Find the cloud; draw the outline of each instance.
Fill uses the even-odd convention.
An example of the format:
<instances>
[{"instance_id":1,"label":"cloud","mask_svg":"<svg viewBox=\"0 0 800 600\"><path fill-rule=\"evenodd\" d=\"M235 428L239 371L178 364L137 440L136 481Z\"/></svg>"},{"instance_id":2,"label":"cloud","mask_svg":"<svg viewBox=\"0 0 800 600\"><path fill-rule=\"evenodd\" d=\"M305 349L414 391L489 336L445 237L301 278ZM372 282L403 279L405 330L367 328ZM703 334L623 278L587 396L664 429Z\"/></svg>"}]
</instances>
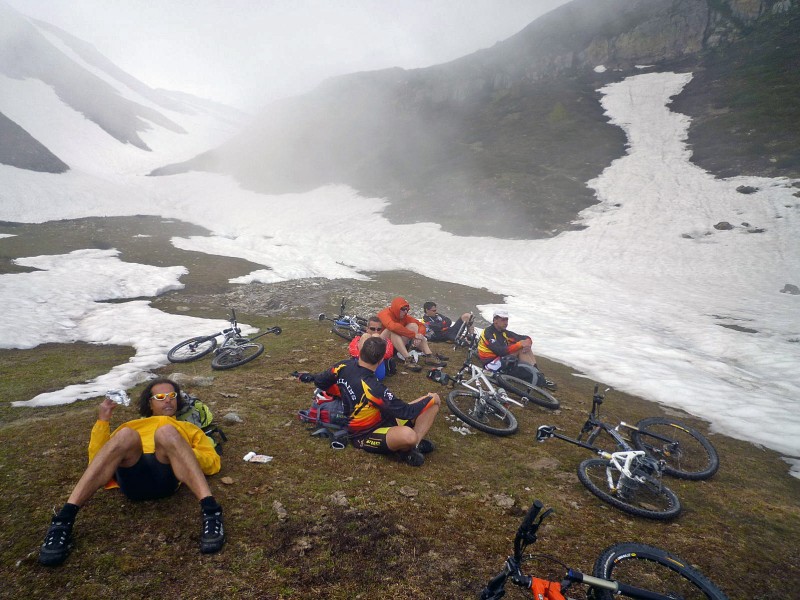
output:
<instances>
[{"instance_id":1,"label":"cloud","mask_svg":"<svg viewBox=\"0 0 800 600\"><path fill-rule=\"evenodd\" d=\"M402 2L355 0L332 2L324 0L300 0L264 3L253 0L201 0L164 2L153 0L11 0L7 2L25 15L52 23L96 46L98 50L126 71L150 85L187 92L251 110L273 99L305 92L327 77L357 71L392 67L415 68L445 62L489 46L516 33L540 15L568 1L559 0L406 0Z\"/></svg>"}]
</instances>

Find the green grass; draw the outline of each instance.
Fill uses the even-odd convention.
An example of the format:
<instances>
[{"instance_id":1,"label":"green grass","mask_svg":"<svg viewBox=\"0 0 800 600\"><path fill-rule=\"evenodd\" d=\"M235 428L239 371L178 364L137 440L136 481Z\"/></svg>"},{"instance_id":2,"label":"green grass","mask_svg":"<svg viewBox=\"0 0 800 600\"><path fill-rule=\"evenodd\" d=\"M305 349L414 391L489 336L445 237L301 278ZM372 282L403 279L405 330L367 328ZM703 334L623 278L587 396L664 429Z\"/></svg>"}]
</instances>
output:
<instances>
[{"instance_id":1,"label":"green grass","mask_svg":"<svg viewBox=\"0 0 800 600\"><path fill-rule=\"evenodd\" d=\"M71 348L69 366L60 352L46 352L20 370L19 352L0 352L0 410L0 469L2 473L0 562L4 574L0 598L138 598L156 596L183 598L473 598L503 562L523 512L536 497L558 511L541 533L539 549L577 568L588 571L602 548L615 541L643 541L673 551L694 563L733 598L784 598L799 585L800 481L787 476L787 466L775 453L719 435L709 435L721 455L722 468L711 481L699 482L668 481L684 503L684 515L667 525L629 517L594 498L578 481L574 470L588 452L556 440L537 445L535 427L548 422L576 434L590 405L592 381L572 376L571 368L542 360L549 376L558 381L562 410L554 413L535 407L514 410L520 421L520 433L504 439L482 434L463 436L450 430L452 418L444 407L429 436L439 447L419 470L350 448L337 452L311 436L294 415L310 403L311 388L287 376L293 370L320 370L345 354L345 343L311 319L277 319L241 314L242 321L260 326L281 325L285 334L265 338L266 355L239 369L213 373L209 360L166 367L159 372L215 377L211 386L189 388L211 407L218 419L231 410L237 412L245 422L227 427L222 471L209 480L225 511L228 542L220 555L203 556L198 553L199 522L197 504L187 489L159 502L130 503L117 491L100 491L80 512L75 531L76 548L62 567L50 570L37 565L37 553L53 507L62 505L85 466L86 448L97 399L51 409L12 409L7 400L40 392L44 377L21 376L30 369L47 374L49 387L76 382L101 370L96 347L81 345ZM664 413L657 405L620 393L610 391L603 409L630 422ZM401 398L411 399L437 387L422 374L399 374L388 381ZM249 449L274 456L269 464L246 464L240 459ZM496 496L502 493L515 499L513 508L500 508ZM114 423L136 416L132 408L119 408ZM536 573L558 576L551 565L535 564ZM282 521L273 506L277 501L289 513ZM707 433L707 425L687 416L685 420ZM331 500L338 491L348 503L340 507ZM463 355L459 352L449 361L456 366Z\"/></svg>"}]
</instances>

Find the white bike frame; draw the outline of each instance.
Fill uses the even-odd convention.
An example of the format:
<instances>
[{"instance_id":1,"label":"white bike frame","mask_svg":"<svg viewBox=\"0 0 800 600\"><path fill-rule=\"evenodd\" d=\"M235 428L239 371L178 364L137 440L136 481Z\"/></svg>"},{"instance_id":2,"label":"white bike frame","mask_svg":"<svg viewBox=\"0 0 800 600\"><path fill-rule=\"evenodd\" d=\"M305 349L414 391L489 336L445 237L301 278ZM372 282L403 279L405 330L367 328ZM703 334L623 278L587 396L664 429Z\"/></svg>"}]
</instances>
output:
<instances>
[{"instance_id":1,"label":"white bike frame","mask_svg":"<svg viewBox=\"0 0 800 600\"><path fill-rule=\"evenodd\" d=\"M461 385L472 391L477 392L483 396L483 394L488 394L496 397L504 403L511 403L523 408L524 404L510 397L504 389L496 390L487 377L485 370L473 364L469 365L471 375L467 380L462 379L457 382Z\"/></svg>"}]
</instances>

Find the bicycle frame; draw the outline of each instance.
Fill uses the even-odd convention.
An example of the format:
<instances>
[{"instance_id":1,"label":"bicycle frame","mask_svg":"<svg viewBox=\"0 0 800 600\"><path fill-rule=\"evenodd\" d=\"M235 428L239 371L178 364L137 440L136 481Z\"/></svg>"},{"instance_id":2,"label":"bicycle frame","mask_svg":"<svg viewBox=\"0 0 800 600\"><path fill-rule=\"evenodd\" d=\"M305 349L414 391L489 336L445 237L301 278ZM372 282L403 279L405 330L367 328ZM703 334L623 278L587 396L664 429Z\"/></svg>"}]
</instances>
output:
<instances>
[{"instance_id":1,"label":"bicycle frame","mask_svg":"<svg viewBox=\"0 0 800 600\"><path fill-rule=\"evenodd\" d=\"M486 375L484 369L478 367L473 364L465 364L455 377L454 383L461 385L469 390L479 393L483 398L485 395L494 396L504 403L510 403L523 408L524 404L512 398L502 389L496 389L492 384ZM469 369L469 378L463 379Z\"/></svg>"},{"instance_id":2,"label":"bicycle frame","mask_svg":"<svg viewBox=\"0 0 800 600\"><path fill-rule=\"evenodd\" d=\"M461 368L452 380L454 385L459 384L471 391L476 392L483 398L487 396L492 396L504 403L509 403L520 407L524 407L524 404L510 397L503 388L498 389L494 387L486 374L486 370L473 364L472 360L477 351L474 344L471 345L464 362Z\"/></svg>"},{"instance_id":3,"label":"bicycle frame","mask_svg":"<svg viewBox=\"0 0 800 600\"><path fill-rule=\"evenodd\" d=\"M543 504L537 499L532 505L517 532L514 541L514 554L506 559L502 571L489 581L480 596L480 600L498 600L505 595L505 585L508 580L520 587L530 590L534 578L526 575L521 571L522 563L538 555L523 555L526 547L536 542L538 529L543 521L554 512L552 508L541 513ZM674 600L674 595L666 595L617 581L588 575L567 566L552 557L541 555L542 558L548 558L562 565L567 570L561 582L561 592L567 591L574 583L583 584L595 589L611 591L613 595L621 595L631 598L645 600Z\"/></svg>"}]
</instances>

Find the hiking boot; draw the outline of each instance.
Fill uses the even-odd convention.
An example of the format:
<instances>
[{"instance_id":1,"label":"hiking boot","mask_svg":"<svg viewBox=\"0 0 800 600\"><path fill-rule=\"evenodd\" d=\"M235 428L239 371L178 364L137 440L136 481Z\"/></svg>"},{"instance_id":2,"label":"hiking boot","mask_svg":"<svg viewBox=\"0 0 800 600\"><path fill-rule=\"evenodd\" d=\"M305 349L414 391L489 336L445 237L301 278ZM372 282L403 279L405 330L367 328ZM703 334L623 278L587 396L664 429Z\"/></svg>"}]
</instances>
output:
<instances>
[{"instance_id":1,"label":"hiking boot","mask_svg":"<svg viewBox=\"0 0 800 600\"><path fill-rule=\"evenodd\" d=\"M402 456L403 461L410 466L415 467L419 467L423 465L425 460L424 456L419 450L415 448Z\"/></svg>"},{"instance_id":2,"label":"hiking boot","mask_svg":"<svg viewBox=\"0 0 800 600\"><path fill-rule=\"evenodd\" d=\"M422 439L419 443L416 448L421 454L425 455L430 453L434 451L436 447L434 443L427 439Z\"/></svg>"},{"instance_id":3,"label":"hiking boot","mask_svg":"<svg viewBox=\"0 0 800 600\"><path fill-rule=\"evenodd\" d=\"M557 384L551 380L545 378L545 387L550 390L553 391L557 389Z\"/></svg>"},{"instance_id":4,"label":"hiking boot","mask_svg":"<svg viewBox=\"0 0 800 600\"><path fill-rule=\"evenodd\" d=\"M66 558L71 548L73 521L65 520L54 515L45 537L44 542L40 548L39 563L46 566L58 566L62 564Z\"/></svg>"},{"instance_id":5,"label":"hiking boot","mask_svg":"<svg viewBox=\"0 0 800 600\"><path fill-rule=\"evenodd\" d=\"M431 354L425 356L425 364L432 367L443 367L447 366L445 362L440 361L435 355Z\"/></svg>"},{"instance_id":6,"label":"hiking boot","mask_svg":"<svg viewBox=\"0 0 800 600\"><path fill-rule=\"evenodd\" d=\"M219 551L223 546L225 539L222 515L222 508L209 511L203 511L202 518L202 529L200 541L200 549L201 553L214 553Z\"/></svg>"},{"instance_id":7,"label":"hiking boot","mask_svg":"<svg viewBox=\"0 0 800 600\"><path fill-rule=\"evenodd\" d=\"M398 353L396 357L402 365L410 371L415 372L420 372L423 368L419 365L410 357L407 359Z\"/></svg>"}]
</instances>

